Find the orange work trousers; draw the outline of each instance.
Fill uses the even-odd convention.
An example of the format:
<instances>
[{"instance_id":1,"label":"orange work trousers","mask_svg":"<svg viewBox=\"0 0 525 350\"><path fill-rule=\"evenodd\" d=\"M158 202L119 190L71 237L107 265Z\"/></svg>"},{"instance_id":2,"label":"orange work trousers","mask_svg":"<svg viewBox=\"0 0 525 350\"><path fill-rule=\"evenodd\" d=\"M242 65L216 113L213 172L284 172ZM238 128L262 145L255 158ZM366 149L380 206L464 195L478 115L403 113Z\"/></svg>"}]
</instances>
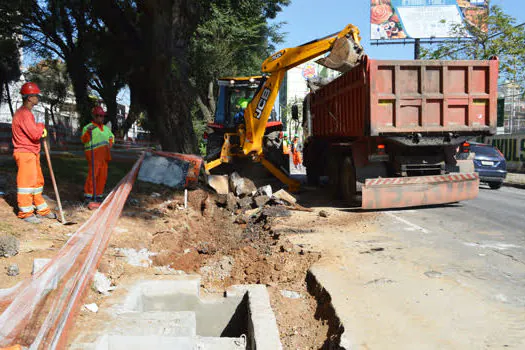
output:
<instances>
[{"instance_id":1,"label":"orange work trousers","mask_svg":"<svg viewBox=\"0 0 525 350\"><path fill-rule=\"evenodd\" d=\"M95 196L99 196L103 194L105 186L107 180L108 168L108 149L105 147L99 147L94 150L94 158L95 184L95 189L96 191ZM93 199L94 192L93 185L93 169L92 156L91 151L85 151L85 156L88 162L88 172L84 188L84 197L87 199Z\"/></svg>"},{"instance_id":2,"label":"orange work trousers","mask_svg":"<svg viewBox=\"0 0 525 350\"><path fill-rule=\"evenodd\" d=\"M50 213L50 209L42 196L44 180L40 164L40 154L17 152L13 154L18 168L17 179L17 200L19 209L18 216L20 219L32 216L36 208L37 213L44 216Z\"/></svg>"},{"instance_id":3,"label":"orange work trousers","mask_svg":"<svg viewBox=\"0 0 525 350\"><path fill-rule=\"evenodd\" d=\"M293 159L292 159L294 164L296 167L300 164L302 163L301 155L300 152L295 150L292 154Z\"/></svg>"}]
</instances>

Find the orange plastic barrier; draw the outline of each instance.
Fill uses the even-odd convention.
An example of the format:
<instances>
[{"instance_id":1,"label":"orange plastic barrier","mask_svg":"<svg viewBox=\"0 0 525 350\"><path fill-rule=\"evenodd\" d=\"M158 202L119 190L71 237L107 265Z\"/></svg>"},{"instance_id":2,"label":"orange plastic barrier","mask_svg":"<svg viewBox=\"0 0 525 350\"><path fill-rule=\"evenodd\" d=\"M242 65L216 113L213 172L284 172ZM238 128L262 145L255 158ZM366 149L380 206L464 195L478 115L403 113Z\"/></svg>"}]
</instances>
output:
<instances>
[{"instance_id":1,"label":"orange plastic barrier","mask_svg":"<svg viewBox=\"0 0 525 350\"><path fill-rule=\"evenodd\" d=\"M31 278L9 289L0 290L0 308L3 312L0 316L0 347L7 347L19 344L34 349L64 349L67 344L67 335L80 308L82 297L95 273L101 258L107 248L112 231L118 220L131 190L144 156L143 154L130 171L113 190L98 209L70 238L55 257L42 269Z\"/></svg>"}]
</instances>

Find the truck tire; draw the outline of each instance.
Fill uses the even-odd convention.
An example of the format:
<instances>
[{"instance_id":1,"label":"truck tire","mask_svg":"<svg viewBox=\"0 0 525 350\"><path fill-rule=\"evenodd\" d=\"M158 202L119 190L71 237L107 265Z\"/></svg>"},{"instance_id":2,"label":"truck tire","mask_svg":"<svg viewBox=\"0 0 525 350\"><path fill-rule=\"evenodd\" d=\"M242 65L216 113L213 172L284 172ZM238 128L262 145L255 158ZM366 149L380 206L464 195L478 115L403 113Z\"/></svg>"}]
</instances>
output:
<instances>
[{"instance_id":1,"label":"truck tire","mask_svg":"<svg viewBox=\"0 0 525 350\"><path fill-rule=\"evenodd\" d=\"M318 167L316 167L311 165L306 168L307 184L310 186L318 186L320 181L320 173Z\"/></svg>"},{"instance_id":2,"label":"truck tire","mask_svg":"<svg viewBox=\"0 0 525 350\"><path fill-rule=\"evenodd\" d=\"M504 182L490 182L488 183L490 188L493 189L498 189L502 187L503 183Z\"/></svg>"},{"instance_id":3,"label":"truck tire","mask_svg":"<svg viewBox=\"0 0 525 350\"><path fill-rule=\"evenodd\" d=\"M340 192L344 200L351 203L355 203L357 190L356 189L356 174L355 170L351 156L345 156L342 160L341 166L340 177Z\"/></svg>"},{"instance_id":4,"label":"truck tire","mask_svg":"<svg viewBox=\"0 0 525 350\"><path fill-rule=\"evenodd\" d=\"M341 163L343 158L340 154L336 153L332 153L328 158L326 172L328 176L328 186L331 197L338 199L342 198L341 189L340 191L341 183Z\"/></svg>"}]
</instances>

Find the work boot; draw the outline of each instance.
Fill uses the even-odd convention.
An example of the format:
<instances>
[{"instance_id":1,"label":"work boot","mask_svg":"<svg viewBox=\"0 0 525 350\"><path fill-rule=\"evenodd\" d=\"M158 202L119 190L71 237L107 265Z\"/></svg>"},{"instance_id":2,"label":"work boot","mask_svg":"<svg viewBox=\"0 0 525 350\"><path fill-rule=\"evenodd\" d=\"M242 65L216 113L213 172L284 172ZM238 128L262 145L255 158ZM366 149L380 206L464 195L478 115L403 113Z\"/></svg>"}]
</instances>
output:
<instances>
[{"instance_id":1,"label":"work boot","mask_svg":"<svg viewBox=\"0 0 525 350\"><path fill-rule=\"evenodd\" d=\"M55 213L51 212L50 213L46 215L42 215L38 214L35 216L39 219L47 218L48 219L57 219L57 217Z\"/></svg>"},{"instance_id":2,"label":"work boot","mask_svg":"<svg viewBox=\"0 0 525 350\"><path fill-rule=\"evenodd\" d=\"M26 222L34 224L38 224L41 223L41 220L34 215L32 215L30 216L22 219Z\"/></svg>"}]
</instances>

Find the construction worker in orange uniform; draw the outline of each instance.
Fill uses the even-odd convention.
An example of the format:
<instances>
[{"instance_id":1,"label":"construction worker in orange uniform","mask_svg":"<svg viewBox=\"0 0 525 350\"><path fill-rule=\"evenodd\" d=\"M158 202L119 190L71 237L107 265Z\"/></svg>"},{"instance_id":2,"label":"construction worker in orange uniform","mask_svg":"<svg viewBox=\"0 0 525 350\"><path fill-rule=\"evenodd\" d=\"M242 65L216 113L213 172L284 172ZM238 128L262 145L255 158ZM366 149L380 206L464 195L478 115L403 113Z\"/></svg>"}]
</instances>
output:
<instances>
[{"instance_id":1,"label":"construction worker in orange uniform","mask_svg":"<svg viewBox=\"0 0 525 350\"><path fill-rule=\"evenodd\" d=\"M288 138L288 134L285 132L283 135L283 139L282 144L283 154L285 155L289 155L290 151L290 147Z\"/></svg>"},{"instance_id":2,"label":"construction worker in orange uniform","mask_svg":"<svg viewBox=\"0 0 525 350\"><path fill-rule=\"evenodd\" d=\"M108 167L108 163L111 159L110 149L113 145L114 141L114 136L110 129L104 125L104 118L106 114L102 107L97 106L92 109L92 122L84 127L82 133L81 140L84 145L85 154L89 167L88 173L84 188L84 196L87 201L101 199L107 179ZM95 175L95 186L93 186L93 166ZM92 155L94 156L92 160Z\"/></svg>"},{"instance_id":3,"label":"construction worker in orange uniform","mask_svg":"<svg viewBox=\"0 0 525 350\"><path fill-rule=\"evenodd\" d=\"M12 140L14 147L14 151L13 156L16 162L18 168L17 179L17 199L19 212L17 216L27 222L36 224L41 222L40 218L56 219L56 215L52 213L42 195L43 190L44 180L40 164L41 138L47 137L47 131L43 123L37 122L35 117L32 112L33 107L38 104L39 100L40 89L35 83L27 82L21 88L20 92L23 99L23 104L15 113L13 117L12 128ZM33 214L36 208L36 216Z\"/></svg>"},{"instance_id":4,"label":"construction worker in orange uniform","mask_svg":"<svg viewBox=\"0 0 525 350\"><path fill-rule=\"evenodd\" d=\"M291 147L292 151L292 158L295 168L298 169L300 168L300 164L302 164L302 161L300 152L298 148L298 135L294 135L294 138L293 138Z\"/></svg>"}]
</instances>

